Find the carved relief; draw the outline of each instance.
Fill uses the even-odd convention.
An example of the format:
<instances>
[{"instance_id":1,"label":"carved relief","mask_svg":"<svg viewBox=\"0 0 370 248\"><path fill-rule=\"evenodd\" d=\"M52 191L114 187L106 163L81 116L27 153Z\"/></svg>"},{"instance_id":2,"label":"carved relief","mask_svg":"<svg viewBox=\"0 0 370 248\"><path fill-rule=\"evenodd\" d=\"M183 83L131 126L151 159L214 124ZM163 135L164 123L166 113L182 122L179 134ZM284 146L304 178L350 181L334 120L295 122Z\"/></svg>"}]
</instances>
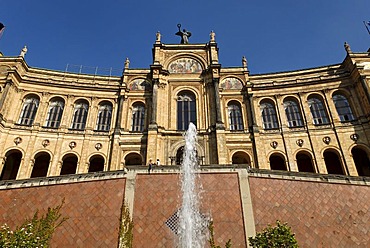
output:
<instances>
[{"instance_id":1,"label":"carved relief","mask_svg":"<svg viewBox=\"0 0 370 248\"><path fill-rule=\"evenodd\" d=\"M158 87L162 89L166 87L167 83L164 81L160 80L158 84Z\"/></svg>"},{"instance_id":2,"label":"carved relief","mask_svg":"<svg viewBox=\"0 0 370 248\"><path fill-rule=\"evenodd\" d=\"M221 88L226 89L241 89L243 88L243 84L242 83L239 79L233 77L229 77L224 79L223 79L220 85Z\"/></svg>"},{"instance_id":3,"label":"carved relief","mask_svg":"<svg viewBox=\"0 0 370 248\"><path fill-rule=\"evenodd\" d=\"M17 87L15 89L17 93L22 93L26 90L22 89L21 89Z\"/></svg>"},{"instance_id":4,"label":"carved relief","mask_svg":"<svg viewBox=\"0 0 370 248\"><path fill-rule=\"evenodd\" d=\"M76 142L73 141L69 143L69 147L72 149L76 147L77 146Z\"/></svg>"},{"instance_id":5,"label":"carved relief","mask_svg":"<svg viewBox=\"0 0 370 248\"><path fill-rule=\"evenodd\" d=\"M102 149L103 145L100 143L96 143L95 148L98 152L100 149Z\"/></svg>"},{"instance_id":6,"label":"carved relief","mask_svg":"<svg viewBox=\"0 0 370 248\"><path fill-rule=\"evenodd\" d=\"M356 143L358 141L359 137L359 135L355 133L351 135L350 136L351 140L355 141Z\"/></svg>"},{"instance_id":7,"label":"carved relief","mask_svg":"<svg viewBox=\"0 0 370 248\"><path fill-rule=\"evenodd\" d=\"M277 148L278 144L278 142L274 141L273 140L270 144L271 147L275 149Z\"/></svg>"},{"instance_id":8,"label":"carved relief","mask_svg":"<svg viewBox=\"0 0 370 248\"><path fill-rule=\"evenodd\" d=\"M170 63L168 69L170 73L201 73L202 71L202 67L199 62L193 59L189 58L180 58Z\"/></svg>"},{"instance_id":9,"label":"carved relief","mask_svg":"<svg viewBox=\"0 0 370 248\"><path fill-rule=\"evenodd\" d=\"M216 68L215 67L212 71L212 73L214 77L218 77L219 75L219 70Z\"/></svg>"},{"instance_id":10,"label":"carved relief","mask_svg":"<svg viewBox=\"0 0 370 248\"><path fill-rule=\"evenodd\" d=\"M21 143L22 143L22 138L21 137L17 137L14 139L14 143L17 145Z\"/></svg>"},{"instance_id":11,"label":"carved relief","mask_svg":"<svg viewBox=\"0 0 370 248\"><path fill-rule=\"evenodd\" d=\"M302 147L304 143L305 142L301 139L298 139L296 142L296 144L300 147Z\"/></svg>"},{"instance_id":12,"label":"carved relief","mask_svg":"<svg viewBox=\"0 0 370 248\"><path fill-rule=\"evenodd\" d=\"M42 145L44 148L50 145L50 141L47 139L46 139L42 141Z\"/></svg>"},{"instance_id":13,"label":"carved relief","mask_svg":"<svg viewBox=\"0 0 370 248\"><path fill-rule=\"evenodd\" d=\"M72 101L75 99L75 96L71 94L69 94L68 93L67 98Z\"/></svg>"},{"instance_id":14,"label":"carved relief","mask_svg":"<svg viewBox=\"0 0 370 248\"><path fill-rule=\"evenodd\" d=\"M326 136L323 138L323 142L328 145L331 141L331 138L327 136Z\"/></svg>"}]
</instances>

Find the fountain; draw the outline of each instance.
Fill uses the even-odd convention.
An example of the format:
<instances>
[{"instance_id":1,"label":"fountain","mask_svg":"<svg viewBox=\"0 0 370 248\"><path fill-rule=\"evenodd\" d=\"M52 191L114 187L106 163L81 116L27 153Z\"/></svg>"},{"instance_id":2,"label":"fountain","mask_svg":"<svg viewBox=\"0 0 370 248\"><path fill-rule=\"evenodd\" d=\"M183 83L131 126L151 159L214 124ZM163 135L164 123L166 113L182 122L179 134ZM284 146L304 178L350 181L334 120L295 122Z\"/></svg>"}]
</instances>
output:
<instances>
[{"instance_id":1,"label":"fountain","mask_svg":"<svg viewBox=\"0 0 370 248\"><path fill-rule=\"evenodd\" d=\"M200 248L204 247L206 236L205 230L208 224L207 220L202 215L199 210L200 200L200 188L199 176L197 176L198 163L195 144L197 139L197 131L194 124L190 123L187 131L185 135L185 144L183 161L181 165L181 171L180 175L181 181L181 196L182 204L178 213L179 220L178 233L178 247L185 248Z\"/></svg>"}]
</instances>

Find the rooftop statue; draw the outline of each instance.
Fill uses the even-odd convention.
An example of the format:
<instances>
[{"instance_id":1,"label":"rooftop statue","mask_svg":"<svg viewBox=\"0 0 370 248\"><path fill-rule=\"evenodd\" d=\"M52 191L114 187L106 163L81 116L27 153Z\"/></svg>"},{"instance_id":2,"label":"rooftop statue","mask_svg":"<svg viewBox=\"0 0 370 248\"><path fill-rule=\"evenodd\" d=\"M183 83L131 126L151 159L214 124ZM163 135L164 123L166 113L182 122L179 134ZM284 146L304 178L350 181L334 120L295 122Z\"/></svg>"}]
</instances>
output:
<instances>
[{"instance_id":1,"label":"rooftop statue","mask_svg":"<svg viewBox=\"0 0 370 248\"><path fill-rule=\"evenodd\" d=\"M130 62L129 58L126 58L125 62L124 63L124 67L125 69L129 68Z\"/></svg>"},{"instance_id":2,"label":"rooftop statue","mask_svg":"<svg viewBox=\"0 0 370 248\"><path fill-rule=\"evenodd\" d=\"M160 44L161 40L161 35L160 31L157 31L156 36L156 42L159 42Z\"/></svg>"},{"instance_id":3,"label":"rooftop statue","mask_svg":"<svg viewBox=\"0 0 370 248\"><path fill-rule=\"evenodd\" d=\"M19 56L24 58L25 54L26 56L27 50L28 52L27 46L24 46L22 50L21 51Z\"/></svg>"},{"instance_id":4,"label":"rooftop statue","mask_svg":"<svg viewBox=\"0 0 370 248\"><path fill-rule=\"evenodd\" d=\"M216 35L214 31L212 30L210 34L210 42L215 42L215 37Z\"/></svg>"},{"instance_id":5,"label":"rooftop statue","mask_svg":"<svg viewBox=\"0 0 370 248\"><path fill-rule=\"evenodd\" d=\"M185 29L184 28L182 32L181 29L181 24L177 24L178 29L179 31L174 35L177 35L181 37L181 41L180 44L189 44L189 37L191 36L191 32L190 32Z\"/></svg>"}]
</instances>

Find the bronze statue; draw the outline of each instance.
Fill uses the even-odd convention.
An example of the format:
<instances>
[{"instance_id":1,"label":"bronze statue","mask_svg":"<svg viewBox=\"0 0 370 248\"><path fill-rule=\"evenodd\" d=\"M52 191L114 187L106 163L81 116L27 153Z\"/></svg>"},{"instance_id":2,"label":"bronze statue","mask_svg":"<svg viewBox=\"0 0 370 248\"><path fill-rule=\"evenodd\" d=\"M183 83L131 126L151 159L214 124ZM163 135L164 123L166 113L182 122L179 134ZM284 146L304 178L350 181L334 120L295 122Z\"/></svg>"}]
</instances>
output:
<instances>
[{"instance_id":1,"label":"bronze statue","mask_svg":"<svg viewBox=\"0 0 370 248\"><path fill-rule=\"evenodd\" d=\"M181 37L181 40L180 44L189 44L189 37L191 36L191 32L190 32L185 29L184 28L182 32L181 29L181 24L177 24L177 26L179 30L175 35L177 35Z\"/></svg>"}]
</instances>

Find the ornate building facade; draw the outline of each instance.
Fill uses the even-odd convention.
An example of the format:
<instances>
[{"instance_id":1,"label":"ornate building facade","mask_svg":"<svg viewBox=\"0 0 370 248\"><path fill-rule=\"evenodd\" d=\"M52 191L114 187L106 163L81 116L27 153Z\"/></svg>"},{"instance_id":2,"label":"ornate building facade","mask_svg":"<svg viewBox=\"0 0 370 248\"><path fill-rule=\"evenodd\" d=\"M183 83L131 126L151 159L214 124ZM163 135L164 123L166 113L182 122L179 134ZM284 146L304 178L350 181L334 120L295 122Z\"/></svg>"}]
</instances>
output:
<instances>
[{"instance_id":1,"label":"ornate building facade","mask_svg":"<svg viewBox=\"0 0 370 248\"><path fill-rule=\"evenodd\" d=\"M294 71L262 74L250 74L245 57L240 67L222 67L218 58L219 49L213 33L209 42L204 44L163 44L158 33L153 49L153 63L146 69L130 68L128 59L121 77L105 76L71 73L28 67L23 54L17 57L0 56L0 164L1 180L23 179L102 171L112 171L144 165L151 159L160 161L163 166L175 166L181 162L184 143L183 134L191 121L197 126L198 134L197 152L200 164L230 166L237 164L253 168L327 174L336 174L354 176L370 176L370 52L354 53L346 46L347 55L342 63L333 65Z\"/></svg>"}]
</instances>

